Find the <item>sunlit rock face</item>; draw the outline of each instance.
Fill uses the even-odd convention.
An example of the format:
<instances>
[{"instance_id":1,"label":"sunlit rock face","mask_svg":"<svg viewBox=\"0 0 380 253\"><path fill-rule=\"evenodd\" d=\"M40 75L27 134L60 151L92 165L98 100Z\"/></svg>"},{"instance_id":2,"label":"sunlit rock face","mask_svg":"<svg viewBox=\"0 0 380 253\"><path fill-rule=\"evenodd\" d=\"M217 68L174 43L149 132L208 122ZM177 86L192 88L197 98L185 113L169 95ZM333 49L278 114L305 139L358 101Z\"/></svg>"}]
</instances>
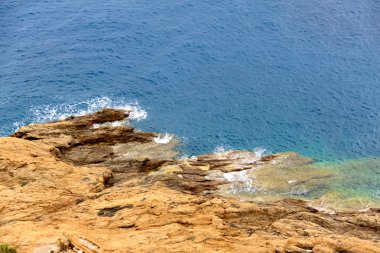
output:
<instances>
[{"instance_id":1,"label":"sunlit rock face","mask_svg":"<svg viewBox=\"0 0 380 253\"><path fill-rule=\"evenodd\" d=\"M128 120L129 111L106 109L97 113L44 124L35 124L24 127L10 137L0 138L0 241L9 243L21 252L258 252L364 252L377 253L380 247L380 214L375 202L378 179L378 160L372 159L335 164L315 163L310 159L291 152L267 155L260 152L238 151L225 151L185 158L177 158L176 146L179 140L172 136L137 131L121 122ZM362 177L352 177L351 172L362 168ZM362 195L355 195L354 187L362 187ZM354 211L358 206L367 208L359 212ZM373 189L375 194L371 196L368 189ZM351 210L345 214L339 210Z\"/></svg>"}]
</instances>

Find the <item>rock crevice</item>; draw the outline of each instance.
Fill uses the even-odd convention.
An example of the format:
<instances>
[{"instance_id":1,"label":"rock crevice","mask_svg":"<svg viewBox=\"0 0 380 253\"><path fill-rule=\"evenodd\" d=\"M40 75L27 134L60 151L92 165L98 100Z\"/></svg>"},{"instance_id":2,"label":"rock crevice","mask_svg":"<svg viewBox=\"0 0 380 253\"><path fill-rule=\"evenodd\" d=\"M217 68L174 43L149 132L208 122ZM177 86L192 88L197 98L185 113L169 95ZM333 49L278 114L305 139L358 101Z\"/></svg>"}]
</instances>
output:
<instances>
[{"instance_id":1,"label":"rock crevice","mask_svg":"<svg viewBox=\"0 0 380 253\"><path fill-rule=\"evenodd\" d=\"M19 252L226 252L370 252L380 252L380 213L375 209L364 212L339 212L328 214L311 207L303 200L285 199L268 202L252 201L221 194L220 189L231 186L230 177L236 177L248 170L264 168L281 170L287 166L310 164L312 160L293 153L282 153L264 157L249 151L233 151L180 159L176 158L175 147L178 141L173 139L167 143L155 143L156 133L137 132L130 126L112 124L112 122L126 121L130 112L121 110L107 109L96 113L43 124L33 124L22 128L10 137L0 138L0 242L6 242L16 247ZM312 174L310 181L321 176Z\"/></svg>"}]
</instances>

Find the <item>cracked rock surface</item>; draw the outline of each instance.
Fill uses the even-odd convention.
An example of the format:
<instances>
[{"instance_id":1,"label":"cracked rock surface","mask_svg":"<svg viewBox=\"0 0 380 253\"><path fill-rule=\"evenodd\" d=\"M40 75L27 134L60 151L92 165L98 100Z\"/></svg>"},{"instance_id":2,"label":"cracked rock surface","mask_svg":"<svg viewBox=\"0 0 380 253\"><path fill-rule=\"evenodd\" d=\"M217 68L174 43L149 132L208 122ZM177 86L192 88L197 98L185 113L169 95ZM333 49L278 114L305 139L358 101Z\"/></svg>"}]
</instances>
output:
<instances>
[{"instance_id":1,"label":"cracked rock surface","mask_svg":"<svg viewBox=\"0 0 380 253\"><path fill-rule=\"evenodd\" d=\"M380 252L380 209L371 209L365 212L345 212L330 214L320 212L301 200L287 199L271 202L254 202L220 195L218 189L227 185L229 180L220 180L219 174L238 172L275 162L276 166L289 163L309 163L310 159L299 156L294 153L284 153L261 157L246 151L236 151L219 154L211 154L183 159L176 159L175 147L177 142L174 138L165 144L153 141L159 134L139 132L129 126L115 126L108 123L127 120L129 111L106 109L97 113L44 124L33 124L22 128L10 137L0 137L0 243L7 242L21 252L254 252L364 252Z\"/></svg>"}]
</instances>

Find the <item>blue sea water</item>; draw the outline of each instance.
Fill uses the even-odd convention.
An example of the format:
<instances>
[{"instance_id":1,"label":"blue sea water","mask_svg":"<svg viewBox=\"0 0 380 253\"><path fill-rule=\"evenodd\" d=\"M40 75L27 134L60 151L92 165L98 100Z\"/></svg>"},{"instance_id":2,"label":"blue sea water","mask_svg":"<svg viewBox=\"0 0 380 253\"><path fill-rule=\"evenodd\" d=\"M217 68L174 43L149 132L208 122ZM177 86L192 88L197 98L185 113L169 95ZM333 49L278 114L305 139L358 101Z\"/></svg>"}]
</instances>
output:
<instances>
[{"instance_id":1,"label":"blue sea water","mask_svg":"<svg viewBox=\"0 0 380 253\"><path fill-rule=\"evenodd\" d=\"M19 125L58 118L65 113L76 113L82 110L94 110L104 106L137 104L149 114L146 119L134 123L139 129L173 133L183 140L185 153L189 155L210 152L220 145L237 149L251 149L263 147L273 152L294 151L324 161L380 156L380 0L374 0L254 0L180 0L176 1L162 0L112 0L106 1L84 0L51 0L17 1L1 0L0 8L0 135L8 135Z\"/></svg>"}]
</instances>

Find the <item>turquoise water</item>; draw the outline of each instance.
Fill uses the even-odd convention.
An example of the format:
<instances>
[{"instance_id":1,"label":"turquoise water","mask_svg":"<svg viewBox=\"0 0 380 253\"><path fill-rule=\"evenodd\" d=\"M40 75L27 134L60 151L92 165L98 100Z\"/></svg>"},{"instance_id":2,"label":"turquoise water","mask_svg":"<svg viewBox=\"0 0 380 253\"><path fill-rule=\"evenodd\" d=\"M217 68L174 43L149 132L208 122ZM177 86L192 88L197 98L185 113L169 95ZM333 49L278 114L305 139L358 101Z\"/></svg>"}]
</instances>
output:
<instances>
[{"instance_id":1,"label":"turquoise water","mask_svg":"<svg viewBox=\"0 0 380 253\"><path fill-rule=\"evenodd\" d=\"M298 160L287 164L277 163L268 164L260 169L256 169L245 171L233 172L226 178L234 178L229 180L232 184L223 186L220 192L222 194L250 200L263 201L273 201L285 198L293 198L306 200L312 206L324 211L339 211L366 210L380 207L380 158L366 158L364 159L359 159L330 162L319 162L310 164L308 159L303 164Z\"/></svg>"},{"instance_id":2,"label":"turquoise water","mask_svg":"<svg viewBox=\"0 0 380 253\"><path fill-rule=\"evenodd\" d=\"M249 149L263 147L273 152L293 150L321 161L326 161L380 156L380 1L376 0L329 0L261 0L253 1L233 0L154 1L138 0L84 1L52 0L17 1L1 0L0 7L0 135L8 135L20 125L59 118L62 114L93 110L112 105L137 104L149 114L146 119L133 123L142 129L173 133L182 138L186 155L210 152L219 146L238 149Z\"/></svg>"}]
</instances>

